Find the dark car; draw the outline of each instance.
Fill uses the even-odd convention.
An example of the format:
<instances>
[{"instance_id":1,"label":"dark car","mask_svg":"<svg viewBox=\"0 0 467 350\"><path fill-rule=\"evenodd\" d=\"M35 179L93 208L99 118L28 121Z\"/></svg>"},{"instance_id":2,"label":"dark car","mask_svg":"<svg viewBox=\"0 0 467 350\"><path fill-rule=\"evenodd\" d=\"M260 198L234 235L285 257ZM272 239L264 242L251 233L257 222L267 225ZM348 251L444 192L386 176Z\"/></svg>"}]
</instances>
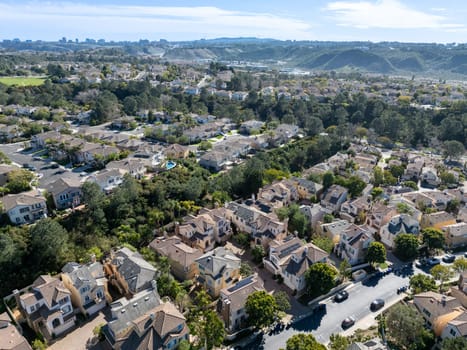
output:
<instances>
[{"instance_id":1,"label":"dark car","mask_svg":"<svg viewBox=\"0 0 467 350\"><path fill-rule=\"evenodd\" d=\"M382 299L375 299L370 305L370 310L372 311L376 311L382 308L385 304L384 300Z\"/></svg>"},{"instance_id":2,"label":"dark car","mask_svg":"<svg viewBox=\"0 0 467 350\"><path fill-rule=\"evenodd\" d=\"M447 255L443 256L442 261L446 263L453 263L455 261L456 257L455 255L451 254L445 254Z\"/></svg>"},{"instance_id":3,"label":"dark car","mask_svg":"<svg viewBox=\"0 0 467 350\"><path fill-rule=\"evenodd\" d=\"M343 329L346 329L352 327L355 323L355 318L351 316L348 317L342 321L341 325Z\"/></svg>"},{"instance_id":4,"label":"dark car","mask_svg":"<svg viewBox=\"0 0 467 350\"><path fill-rule=\"evenodd\" d=\"M59 170L55 172L54 171L54 175L57 175L62 174L66 172L65 170Z\"/></svg>"},{"instance_id":5,"label":"dark car","mask_svg":"<svg viewBox=\"0 0 467 350\"><path fill-rule=\"evenodd\" d=\"M341 302L347 299L349 295L347 291L344 290L344 291L339 292L335 295L334 300L336 302Z\"/></svg>"},{"instance_id":6,"label":"dark car","mask_svg":"<svg viewBox=\"0 0 467 350\"><path fill-rule=\"evenodd\" d=\"M441 263L440 259L434 257L427 260L428 265L433 266L437 265Z\"/></svg>"},{"instance_id":7,"label":"dark car","mask_svg":"<svg viewBox=\"0 0 467 350\"><path fill-rule=\"evenodd\" d=\"M36 171L36 167L30 164L26 163L24 163L23 166L23 168L31 171Z\"/></svg>"},{"instance_id":8,"label":"dark car","mask_svg":"<svg viewBox=\"0 0 467 350\"><path fill-rule=\"evenodd\" d=\"M59 168L59 164L55 163L51 163L50 167L51 169L55 169Z\"/></svg>"}]
</instances>

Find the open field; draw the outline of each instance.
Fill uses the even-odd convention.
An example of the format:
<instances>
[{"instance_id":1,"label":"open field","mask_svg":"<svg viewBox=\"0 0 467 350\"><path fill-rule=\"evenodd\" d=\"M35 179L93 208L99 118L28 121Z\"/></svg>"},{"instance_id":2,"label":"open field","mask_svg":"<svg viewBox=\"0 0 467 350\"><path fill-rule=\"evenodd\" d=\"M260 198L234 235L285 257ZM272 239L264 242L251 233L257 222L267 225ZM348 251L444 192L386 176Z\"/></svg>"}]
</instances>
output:
<instances>
[{"instance_id":1,"label":"open field","mask_svg":"<svg viewBox=\"0 0 467 350\"><path fill-rule=\"evenodd\" d=\"M7 85L29 86L36 86L44 84L45 78L41 77L0 77L0 83Z\"/></svg>"}]
</instances>

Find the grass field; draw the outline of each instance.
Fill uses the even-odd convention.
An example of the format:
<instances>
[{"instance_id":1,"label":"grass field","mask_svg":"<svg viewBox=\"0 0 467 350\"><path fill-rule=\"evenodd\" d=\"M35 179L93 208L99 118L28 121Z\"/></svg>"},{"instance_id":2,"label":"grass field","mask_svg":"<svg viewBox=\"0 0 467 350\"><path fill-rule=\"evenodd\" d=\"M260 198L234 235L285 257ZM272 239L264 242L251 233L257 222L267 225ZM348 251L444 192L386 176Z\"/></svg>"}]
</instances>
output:
<instances>
[{"instance_id":1,"label":"grass field","mask_svg":"<svg viewBox=\"0 0 467 350\"><path fill-rule=\"evenodd\" d=\"M36 86L44 84L45 78L39 77L0 77L0 83L11 86L11 85L26 86Z\"/></svg>"}]
</instances>

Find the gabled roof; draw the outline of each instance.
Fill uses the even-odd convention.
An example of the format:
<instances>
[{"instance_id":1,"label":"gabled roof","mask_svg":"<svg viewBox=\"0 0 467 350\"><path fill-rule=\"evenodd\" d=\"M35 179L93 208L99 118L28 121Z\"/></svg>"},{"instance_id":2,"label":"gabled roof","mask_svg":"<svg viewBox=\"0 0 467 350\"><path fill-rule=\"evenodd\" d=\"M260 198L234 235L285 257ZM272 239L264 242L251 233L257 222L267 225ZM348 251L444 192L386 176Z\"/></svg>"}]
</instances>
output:
<instances>
[{"instance_id":1,"label":"gabled roof","mask_svg":"<svg viewBox=\"0 0 467 350\"><path fill-rule=\"evenodd\" d=\"M74 286L78 289L83 285L89 285L93 288L98 285L102 284L104 279L105 279L103 265L99 262L95 262L90 264L82 265L78 264L74 262L69 262L62 268L62 272L68 275L72 282Z\"/></svg>"},{"instance_id":2,"label":"gabled roof","mask_svg":"<svg viewBox=\"0 0 467 350\"><path fill-rule=\"evenodd\" d=\"M114 253L114 257L112 260L112 264L116 266L118 271L128 284L128 288L132 293L136 293L143 289L147 288L155 277L156 272L156 268L149 264L138 252L133 252L125 247Z\"/></svg>"},{"instance_id":3,"label":"gabled roof","mask_svg":"<svg viewBox=\"0 0 467 350\"><path fill-rule=\"evenodd\" d=\"M410 216L406 214L401 214L394 217L389 221L388 226L388 231L392 234L397 235L395 234L403 233L418 234L420 230L419 222Z\"/></svg>"},{"instance_id":4,"label":"gabled roof","mask_svg":"<svg viewBox=\"0 0 467 350\"><path fill-rule=\"evenodd\" d=\"M45 204L45 198L41 194L36 191L32 191L28 192L25 192L17 194L11 194L7 195L2 198L3 205L4 211L8 211L18 206L29 206L41 203Z\"/></svg>"},{"instance_id":5,"label":"gabled roof","mask_svg":"<svg viewBox=\"0 0 467 350\"><path fill-rule=\"evenodd\" d=\"M230 270L239 269L241 260L232 252L228 250L223 247L219 247L205 254L196 260L199 265L203 267L207 274L211 274L215 279L222 274L224 270Z\"/></svg>"},{"instance_id":6,"label":"gabled roof","mask_svg":"<svg viewBox=\"0 0 467 350\"><path fill-rule=\"evenodd\" d=\"M48 275L42 275L34 281L32 285L33 289L33 293L27 293L20 296L21 300L27 305L31 305L35 304L39 300L44 299L49 309L55 305L62 299L67 296L71 295L70 291L64 287L63 283L57 278L52 277Z\"/></svg>"},{"instance_id":7,"label":"gabled roof","mask_svg":"<svg viewBox=\"0 0 467 350\"><path fill-rule=\"evenodd\" d=\"M150 243L150 247L161 255L166 256L170 259L179 263L183 266L187 267L194 263L196 259L202 256L203 254L201 250L191 247L182 242L179 237L170 237L166 239L157 238Z\"/></svg>"},{"instance_id":8,"label":"gabled roof","mask_svg":"<svg viewBox=\"0 0 467 350\"><path fill-rule=\"evenodd\" d=\"M81 183L78 179L74 178L64 178L60 177L60 178L53 182L46 185L46 187L47 191L53 195L56 195L61 193L71 188L79 188L81 187Z\"/></svg>"},{"instance_id":9,"label":"gabled roof","mask_svg":"<svg viewBox=\"0 0 467 350\"><path fill-rule=\"evenodd\" d=\"M27 341L21 334L15 326L9 322L1 320L0 323L0 349L5 350L33 350Z\"/></svg>"}]
</instances>

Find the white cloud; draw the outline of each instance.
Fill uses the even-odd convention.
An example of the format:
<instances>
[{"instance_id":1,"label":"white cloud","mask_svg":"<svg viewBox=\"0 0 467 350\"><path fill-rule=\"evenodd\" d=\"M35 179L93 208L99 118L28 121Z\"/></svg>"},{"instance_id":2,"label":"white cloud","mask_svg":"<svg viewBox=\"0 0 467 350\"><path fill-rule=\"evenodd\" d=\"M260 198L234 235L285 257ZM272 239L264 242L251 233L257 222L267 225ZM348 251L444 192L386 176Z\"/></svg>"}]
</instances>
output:
<instances>
[{"instance_id":1,"label":"white cloud","mask_svg":"<svg viewBox=\"0 0 467 350\"><path fill-rule=\"evenodd\" d=\"M133 36L139 33L143 36L157 35L171 40L184 39L212 38L223 36L245 36L268 37L282 39L311 39L310 25L304 21L295 18L266 13L257 13L234 11L230 11L215 7L194 7L102 5L98 4L93 5L67 2L40 2L36 1L23 4L0 4L0 22L3 28L11 32L16 30L24 32L25 25L29 28L31 33L55 32L53 38L57 38L63 35L74 35L80 33L87 33L93 37L104 37L118 40L117 35ZM180 33L185 33L183 38L177 38Z\"/></svg>"},{"instance_id":2,"label":"white cloud","mask_svg":"<svg viewBox=\"0 0 467 350\"><path fill-rule=\"evenodd\" d=\"M420 29L424 28L439 29L448 29L464 27L460 24L447 23L447 18L440 15L436 15L416 10L409 7L397 0L380 0L376 1L344 1L330 2L323 10L331 12L334 19L339 25L360 28L406 29Z\"/></svg>"}]
</instances>

